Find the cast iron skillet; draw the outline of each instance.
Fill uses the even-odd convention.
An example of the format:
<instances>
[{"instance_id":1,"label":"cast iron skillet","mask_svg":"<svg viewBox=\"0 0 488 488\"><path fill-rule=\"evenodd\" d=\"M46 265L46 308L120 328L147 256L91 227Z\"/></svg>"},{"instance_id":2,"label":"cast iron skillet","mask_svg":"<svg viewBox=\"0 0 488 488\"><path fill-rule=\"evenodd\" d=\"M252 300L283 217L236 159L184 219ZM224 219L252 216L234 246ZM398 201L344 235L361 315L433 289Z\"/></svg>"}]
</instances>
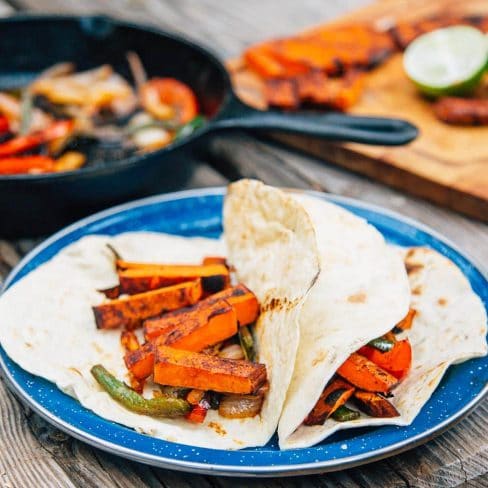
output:
<instances>
[{"instance_id":1,"label":"cast iron skillet","mask_svg":"<svg viewBox=\"0 0 488 488\"><path fill-rule=\"evenodd\" d=\"M241 103L233 93L228 75L222 63L210 53L193 43L172 34L115 20L102 16L22 16L0 19L0 89L19 87L29 82L42 70L60 61L72 61L82 70L108 63L127 79L131 80L126 59L126 51L133 50L140 56L149 76L170 76L181 80L191 86L198 98L201 110L209 119L208 124L189 137L166 148L141 156L99 164L68 173L36 175L17 175L0 177L0 234L4 237L39 234L49 232L76 218L100 208L132 198L175 188L182 185L190 170L188 159L204 135L215 131L232 129L273 130L307 134L330 140L354 141L368 144L399 145L407 143L416 137L417 129L409 123L401 120L347 116L342 114L290 114L257 111Z\"/></svg>"}]
</instances>

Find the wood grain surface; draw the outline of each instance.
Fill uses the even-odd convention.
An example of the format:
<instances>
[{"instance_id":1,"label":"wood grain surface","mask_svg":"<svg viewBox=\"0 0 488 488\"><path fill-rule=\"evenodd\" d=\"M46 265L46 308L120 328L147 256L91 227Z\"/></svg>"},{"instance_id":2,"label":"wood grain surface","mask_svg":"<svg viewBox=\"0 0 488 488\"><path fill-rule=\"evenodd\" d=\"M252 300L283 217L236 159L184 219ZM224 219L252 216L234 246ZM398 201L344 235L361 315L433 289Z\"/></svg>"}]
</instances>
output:
<instances>
[{"instance_id":1,"label":"wood grain surface","mask_svg":"<svg viewBox=\"0 0 488 488\"><path fill-rule=\"evenodd\" d=\"M397 53L384 64L368 74L363 95L358 103L349 110L354 114L405 118L419 127L420 135L413 143L402 147L383 147L358 144L333 144L301 136L273 135L275 139L318 157L323 157L344 167L361 173L385 183L483 220L488 222L488 127L454 127L439 121L434 115L431 102L420 96L404 73L401 53ZM432 15L447 14L457 15L478 14L488 15L488 2L484 0L439 0L428 2L424 0L378 0L372 4L334 20L333 24L364 22L379 26L389 26L399 20L412 20ZM256 76L248 70L243 62L233 61L230 65L236 90L246 102L260 109L266 105ZM488 92L488 83L479 92Z\"/></svg>"},{"instance_id":2,"label":"wood grain surface","mask_svg":"<svg viewBox=\"0 0 488 488\"><path fill-rule=\"evenodd\" d=\"M380 487L486 487L488 483L488 399L480 405L469 416L452 429L422 446L382 461L358 468L327 474L293 478L252 480L191 475L154 468L119 458L88 446L55 429L20 404L0 381L0 487L164 487L168 488L313 487L375 488ZM245 134L218 135L209 142L208 152L201 155L201 160L192 162L195 170L187 188L220 185L242 176L257 177L270 184L316 189L361 199L387 207L417 219L443 233L482 263L488 261L488 231L486 226L416 198L410 197L360 176L313 158L296 153ZM109 1L16 0L15 7L58 12L104 12L113 15L157 24L166 28L185 33L216 51L222 58L236 56L246 45L272 35L282 35L328 19L366 3L360 0L324 0L281 1L278 9L275 2L253 0L220 2L216 0L118 0ZM19 259L38 242L32 240L4 241L0 237L0 284Z\"/></svg>"}]
</instances>

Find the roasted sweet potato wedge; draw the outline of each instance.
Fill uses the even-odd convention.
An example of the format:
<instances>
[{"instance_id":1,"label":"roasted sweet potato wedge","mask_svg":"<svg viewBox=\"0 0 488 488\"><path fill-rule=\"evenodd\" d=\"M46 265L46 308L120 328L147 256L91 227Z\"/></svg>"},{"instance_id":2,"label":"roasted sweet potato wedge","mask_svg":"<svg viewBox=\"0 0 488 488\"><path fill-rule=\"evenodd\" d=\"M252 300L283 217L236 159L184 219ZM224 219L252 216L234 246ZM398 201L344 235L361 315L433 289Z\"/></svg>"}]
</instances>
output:
<instances>
[{"instance_id":1,"label":"roasted sweet potato wedge","mask_svg":"<svg viewBox=\"0 0 488 488\"><path fill-rule=\"evenodd\" d=\"M206 256L202 261L202 265L212 265L219 264L229 268L229 266L225 257L219 256Z\"/></svg>"},{"instance_id":2,"label":"roasted sweet potato wedge","mask_svg":"<svg viewBox=\"0 0 488 488\"><path fill-rule=\"evenodd\" d=\"M193 306L182 309L157 317L152 318L144 323L144 331L146 339L149 340L156 338L169 326L169 320L172 323L180 323L186 320L189 312L193 316L197 315L202 310L207 310L215 304L224 300L234 308L239 325L242 326L252 324L258 317L260 308L257 298L248 288L241 284L228 288L218 293L212 295L199 302Z\"/></svg>"},{"instance_id":3,"label":"roasted sweet potato wedge","mask_svg":"<svg viewBox=\"0 0 488 488\"><path fill-rule=\"evenodd\" d=\"M443 97L433 104L434 112L438 119L446 123L456 125L477 126L488 125L488 99L474 98L469 99L458 97Z\"/></svg>"},{"instance_id":4,"label":"roasted sweet potato wedge","mask_svg":"<svg viewBox=\"0 0 488 488\"><path fill-rule=\"evenodd\" d=\"M375 392L387 393L399 382L396 378L365 357L353 352L349 357L338 369L337 373L353 385L363 390Z\"/></svg>"},{"instance_id":5,"label":"roasted sweet potato wedge","mask_svg":"<svg viewBox=\"0 0 488 488\"><path fill-rule=\"evenodd\" d=\"M206 390L211 390L224 393L249 394L255 392L266 380L266 368L264 364L254 363L247 361L226 359L193 352L185 351L157 344L154 369L154 381L158 384Z\"/></svg>"},{"instance_id":6,"label":"roasted sweet potato wedge","mask_svg":"<svg viewBox=\"0 0 488 488\"><path fill-rule=\"evenodd\" d=\"M120 288L119 284L109 288L97 290L99 292L104 294L106 298L113 299L118 298L120 295Z\"/></svg>"},{"instance_id":7,"label":"roasted sweet potato wedge","mask_svg":"<svg viewBox=\"0 0 488 488\"><path fill-rule=\"evenodd\" d=\"M293 79L270 79L265 81L264 90L264 95L270 107L276 107L287 110L296 109L300 104L300 99L298 93L297 82Z\"/></svg>"},{"instance_id":8,"label":"roasted sweet potato wedge","mask_svg":"<svg viewBox=\"0 0 488 488\"><path fill-rule=\"evenodd\" d=\"M252 70L265 79L289 78L306 72L309 68L303 63L294 61L290 59L278 60L274 52L274 46L277 41L271 41L269 42L253 46L244 52L244 58L247 64Z\"/></svg>"},{"instance_id":9,"label":"roasted sweet potato wedge","mask_svg":"<svg viewBox=\"0 0 488 488\"><path fill-rule=\"evenodd\" d=\"M202 294L202 285L200 280L194 280L163 288L118 299L93 307L96 322L98 329L108 329L120 327L124 327L130 329L137 327L142 324L142 321L150 317L196 303L200 298Z\"/></svg>"},{"instance_id":10,"label":"roasted sweet potato wedge","mask_svg":"<svg viewBox=\"0 0 488 488\"><path fill-rule=\"evenodd\" d=\"M334 378L327 384L315 406L306 418L303 423L308 426L317 425L322 425L326 419L330 417L340 406L344 405L354 392L355 388L349 383L339 378Z\"/></svg>"},{"instance_id":11,"label":"roasted sweet potato wedge","mask_svg":"<svg viewBox=\"0 0 488 488\"><path fill-rule=\"evenodd\" d=\"M396 417L400 415L394 406L386 399L376 393L366 391L356 390L354 393L354 399L359 409L368 415L373 417L386 418Z\"/></svg>"},{"instance_id":12,"label":"roasted sweet potato wedge","mask_svg":"<svg viewBox=\"0 0 488 488\"><path fill-rule=\"evenodd\" d=\"M364 85L364 73L357 71L349 70L343 77L328 78L325 73L317 71L313 71L296 79L300 100L304 103L331 108L337 110L344 111L356 103L362 93Z\"/></svg>"},{"instance_id":13,"label":"roasted sweet potato wedge","mask_svg":"<svg viewBox=\"0 0 488 488\"><path fill-rule=\"evenodd\" d=\"M399 22L390 30L390 34L398 46L402 49L406 48L412 41L422 34L441 28L457 25L469 25L477 28L485 32L488 32L488 16L481 16L477 15L467 16L458 16L447 14L422 19L416 22Z\"/></svg>"},{"instance_id":14,"label":"roasted sweet potato wedge","mask_svg":"<svg viewBox=\"0 0 488 488\"><path fill-rule=\"evenodd\" d=\"M146 379L148 377L153 373L154 363L154 343L145 343L138 349L126 352L124 359L127 368L134 377L140 380Z\"/></svg>"},{"instance_id":15,"label":"roasted sweet potato wedge","mask_svg":"<svg viewBox=\"0 0 488 488\"><path fill-rule=\"evenodd\" d=\"M203 303L211 303L214 301L223 299L233 306L236 312L238 322L240 326L248 325L254 323L258 318L260 311L260 306L256 296L244 284L239 284L233 287L228 288L205 299L200 302L204 307Z\"/></svg>"},{"instance_id":16,"label":"roasted sweet potato wedge","mask_svg":"<svg viewBox=\"0 0 488 488\"><path fill-rule=\"evenodd\" d=\"M179 349L198 352L209 346L216 344L235 335L238 329L236 313L233 307L224 300L218 300L206 306L197 305L186 309L166 314L159 318L146 320L144 324L144 333L146 340L150 341L160 337L160 343Z\"/></svg>"},{"instance_id":17,"label":"roasted sweet potato wedge","mask_svg":"<svg viewBox=\"0 0 488 488\"><path fill-rule=\"evenodd\" d=\"M407 375L410 370L412 359L412 350L408 339L396 341L392 349L388 351L383 352L374 347L368 345L361 348L358 352L384 370L392 375L399 380L403 379Z\"/></svg>"},{"instance_id":18,"label":"roasted sweet potato wedge","mask_svg":"<svg viewBox=\"0 0 488 488\"><path fill-rule=\"evenodd\" d=\"M400 322L396 324L393 330L395 333L399 333L403 331L408 330L411 328L416 314L416 310L412 309L409 309L409 311L405 317L405 318L400 321Z\"/></svg>"},{"instance_id":19,"label":"roasted sweet potato wedge","mask_svg":"<svg viewBox=\"0 0 488 488\"><path fill-rule=\"evenodd\" d=\"M135 334L132 330L124 330L121 334L121 344L125 351L134 351L140 348L139 340Z\"/></svg>"},{"instance_id":20,"label":"roasted sweet potato wedge","mask_svg":"<svg viewBox=\"0 0 488 488\"><path fill-rule=\"evenodd\" d=\"M199 265L143 265L143 263L132 263L122 262L121 267L118 273L120 284L120 293L125 293L130 295L173 285L179 283L197 279L201 279L202 288L205 293L215 293L229 286L230 278L228 268L221 264Z\"/></svg>"}]
</instances>

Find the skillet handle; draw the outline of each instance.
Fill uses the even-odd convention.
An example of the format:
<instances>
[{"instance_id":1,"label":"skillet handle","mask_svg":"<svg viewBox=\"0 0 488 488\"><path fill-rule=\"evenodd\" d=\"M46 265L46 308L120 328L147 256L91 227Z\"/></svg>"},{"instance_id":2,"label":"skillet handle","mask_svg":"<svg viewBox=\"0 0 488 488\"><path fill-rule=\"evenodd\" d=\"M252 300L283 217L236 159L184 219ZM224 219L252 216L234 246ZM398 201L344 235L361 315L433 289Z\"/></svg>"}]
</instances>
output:
<instances>
[{"instance_id":1,"label":"skillet handle","mask_svg":"<svg viewBox=\"0 0 488 488\"><path fill-rule=\"evenodd\" d=\"M211 123L210 130L229 129L251 129L255 131L274 131L290 133L311 135L325 140L355 142L367 144L392 146L405 144L416 138L418 134L418 128L407 121L400 119L373 117L354 116L338 113L315 114L311 113L286 113L275 111L260 111L251 108L234 99L227 110Z\"/></svg>"}]
</instances>

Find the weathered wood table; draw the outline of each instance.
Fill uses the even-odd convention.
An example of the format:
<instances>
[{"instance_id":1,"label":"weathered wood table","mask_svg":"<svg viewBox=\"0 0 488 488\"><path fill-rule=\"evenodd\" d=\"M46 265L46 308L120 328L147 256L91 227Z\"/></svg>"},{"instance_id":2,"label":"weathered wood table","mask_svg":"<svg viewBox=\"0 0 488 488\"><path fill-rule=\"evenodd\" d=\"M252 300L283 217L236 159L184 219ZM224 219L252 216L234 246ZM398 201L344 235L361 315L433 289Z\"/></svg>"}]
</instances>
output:
<instances>
[{"instance_id":1,"label":"weathered wood table","mask_svg":"<svg viewBox=\"0 0 488 488\"><path fill-rule=\"evenodd\" d=\"M309 486L373 487L488 486L488 398L458 425L425 445L377 463L336 473L297 478L250 480L191 475L154 468L119 458L88 446L55 429L20 404L0 381L0 487L97 487L162 486L166 487ZM170 30L180 32L206 45L224 58L235 56L249 43L274 35L286 34L340 14L346 10L365 4L367 0L307 0L295 1L231 0L224 2L216 0L82 0L0 0L0 16L24 9L47 12L104 13L137 21L151 23ZM244 133L230 136L219 136L211 142L208 153L194 163L195 173L187 187L222 185L241 176L257 177L270 184L319 189L376 203L420 220L448 236L463 249L486 264L488 257L488 231L486 226L416 199L408 197L368 180L259 140ZM6 241L0 237L0 284L14 264L36 243L30 240Z\"/></svg>"}]
</instances>

